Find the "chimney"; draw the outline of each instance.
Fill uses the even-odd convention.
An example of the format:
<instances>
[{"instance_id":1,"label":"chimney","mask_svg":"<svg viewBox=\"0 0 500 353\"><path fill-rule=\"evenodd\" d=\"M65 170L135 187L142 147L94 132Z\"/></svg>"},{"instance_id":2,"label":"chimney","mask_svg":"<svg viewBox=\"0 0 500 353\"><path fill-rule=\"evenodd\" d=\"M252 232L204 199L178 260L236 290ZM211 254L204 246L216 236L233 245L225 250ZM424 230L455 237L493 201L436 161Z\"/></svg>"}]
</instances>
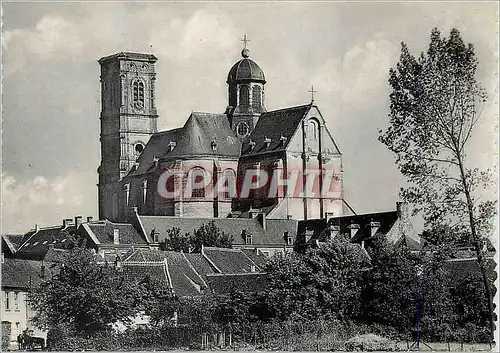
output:
<instances>
[{"instance_id":1,"label":"chimney","mask_svg":"<svg viewBox=\"0 0 500 353\"><path fill-rule=\"evenodd\" d=\"M116 245L120 244L119 243L119 229L114 228L113 231L113 243Z\"/></svg>"},{"instance_id":2,"label":"chimney","mask_svg":"<svg viewBox=\"0 0 500 353\"><path fill-rule=\"evenodd\" d=\"M257 218L263 229L264 230L266 230L266 216L265 212L262 212L257 214Z\"/></svg>"},{"instance_id":3,"label":"chimney","mask_svg":"<svg viewBox=\"0 0 500 353\"><path fill-rule=\"evenodd\" d=\"M377 232L381 225L380 222L376 222L372 221L370 223L370 236L373 237Z\"/></svg>"},{"instance_id":4,"label":"chimney","mask_svg":"<svg viewBox=\"0 0 500 353\"><path fill-rule=\"evenodd\" d=\"M63 228L66 228L72 225L72 221L74 221L70 218L66 218L68 219L63 219Z\"/></svg>"},{"instance_id":5,"label":"chimney","mask_svg":"<svg viewBox=\"0 0 500 353\"><path fill-rule=\"evenodd\" d=\"M340 233L340 226L331 224L329 227L329 239L332 240L337 237Z\"/></svg>"},{"instance_id":6,"label":"chimney","mask_svg":"<svg viewBox=\"0 0 500 353\"><path fill-rule=\"evenodd\" d=\"M347 227L350 229L350 239L352 239L356 234L359 230L360 229L360 225L358 224L352 224Z\"/></svg>"},{"instance_id":7,"label":"chimney","mask_svg":"<svg viewBox=\"0 0 500 353\"><path fill-rule=\"evenodd\" d=\"M39 230L39 225L37 224L36 223L34 227L34 231L36 234Z\"/></svg>"},{"instance_id":8,"label":"chimney","mask_svg":"<svg viewBox=\"0 0 500 353\"><path fill-rule=\"evenodd\" d=\"M75 219L75 226L77 230L82 223L82 216L76 216Z\"/></svg>"},{"instance_id":9,"label":"chimney","mask_svg":"<svg viewBox=\"0 0 500 353\"><path fill-rule=\"evenodd\" d=\"M329 223L330 219L333 218L334 213L332 212L325 212L325 216L327 223Z\"/></svg>"},{"instance_id":10,"label":"chimney","mask_svg":"<svg viewBox=\"0 0 500 353\"><path fill-rule=\"evenodd\" d=\"M89 223L93 221L93 217L92 216L88 216L87 219L87 223Z\"/></svg>"}]
</instances>

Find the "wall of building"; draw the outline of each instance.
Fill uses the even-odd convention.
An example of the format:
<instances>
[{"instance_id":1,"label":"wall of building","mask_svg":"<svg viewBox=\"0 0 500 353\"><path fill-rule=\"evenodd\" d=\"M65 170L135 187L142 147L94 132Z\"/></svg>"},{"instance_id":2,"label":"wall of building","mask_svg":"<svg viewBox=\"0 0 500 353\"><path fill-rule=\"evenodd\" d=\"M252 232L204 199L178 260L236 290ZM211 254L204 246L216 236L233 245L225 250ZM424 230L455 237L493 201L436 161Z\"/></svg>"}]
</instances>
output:
<instances>
[{"instance_id":1,"label":"wall of building","mask_svg":"<svg viewBox=\"0 0 500 353\"><path fill-rule=\"evenodd\" d=\"M2 288L1 295L1 320L6 321L11 323L11 342L17 344L17 336L27 328L32 329L35 336L46 338L46 332L35 328L29 321L33 314L28 305L28 293L18 289ZM7 307L7 301L6 294L9 298L9 307ZM17 302L15 299L15 295L17 292Z\"/></svg>"}]
</instances>

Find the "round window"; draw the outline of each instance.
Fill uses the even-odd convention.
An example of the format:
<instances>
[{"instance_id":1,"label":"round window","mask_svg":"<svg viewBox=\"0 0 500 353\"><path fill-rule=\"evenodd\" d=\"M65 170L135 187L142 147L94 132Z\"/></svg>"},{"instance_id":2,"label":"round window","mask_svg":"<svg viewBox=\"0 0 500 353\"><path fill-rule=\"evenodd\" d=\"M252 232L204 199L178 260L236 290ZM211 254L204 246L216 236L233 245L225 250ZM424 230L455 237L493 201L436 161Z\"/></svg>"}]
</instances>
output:
<instances>
[{"instance_id":1,"label":"round window","mask_svg":"<svg viewBox=\"0 0 500 353\"><path fill-rule=\"evenodd\" d=\"M236 129L237 134L242 137L247 136L249 132L249 127L247 123L245 122L239 122Z\"/></svg>"},{"instance_id":2,"label":"round window","mask_svg":"<svg viewBox=\"0 0 500 353\"><path fill-rule=\"evenodd\" d=\"M144 145L141 143L137 143L135 146L135 152L139 154L143 152L144 148Z\"/></svg>"}]
</instances>

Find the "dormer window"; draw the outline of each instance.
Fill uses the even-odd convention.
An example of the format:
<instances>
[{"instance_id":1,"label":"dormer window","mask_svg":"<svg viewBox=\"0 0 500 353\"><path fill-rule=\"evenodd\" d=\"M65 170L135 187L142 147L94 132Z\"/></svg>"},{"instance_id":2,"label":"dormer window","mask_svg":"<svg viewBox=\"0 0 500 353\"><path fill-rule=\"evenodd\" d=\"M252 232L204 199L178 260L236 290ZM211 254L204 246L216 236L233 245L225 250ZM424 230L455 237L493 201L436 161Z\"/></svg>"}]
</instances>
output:
<instances>
[{"instance_id":1,"label":"dormer window","mask_svg":"<svg viewBox=\"0 0 500 353\"><path fill-rule=\"evenodd\" d=\"M243 234L245 240L245 244L247 245L249 245L253 244L253 238L251 233L244 229Z\"/></svg>"},{"instance_id":2,"label":"dormer window","mask_svg":"<svg viewBox=\"0 0 500 353\"><path fill-rule=\"evenodd\" d=\"M293 244L293 239L292 235L288 232L285 232L285 238L288 246L294 245Z\"/></svg>"},{"instance_id":3,"label":"dormer window","mask_svg":"<svg viewBox=\"0 0 500 353\"><path fill-rule=\"evenodd\" d=\"M271 143L271 139L266 136L264 140L264 142L266 146L266 148L269 148Z\"/></svg>"}]
</instances>

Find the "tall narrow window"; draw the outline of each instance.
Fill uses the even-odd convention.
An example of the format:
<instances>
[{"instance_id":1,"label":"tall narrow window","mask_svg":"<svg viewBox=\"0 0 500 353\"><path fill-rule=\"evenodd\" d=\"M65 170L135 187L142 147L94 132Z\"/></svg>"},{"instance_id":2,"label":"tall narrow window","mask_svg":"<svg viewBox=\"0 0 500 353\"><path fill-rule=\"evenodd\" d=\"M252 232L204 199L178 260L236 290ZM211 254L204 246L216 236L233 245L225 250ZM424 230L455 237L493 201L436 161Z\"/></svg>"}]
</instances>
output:
<instances>
[{"instance_id":1,"label":"tall narrow window","mask_svg":"<svg viewBox=\"0 0 500 353\"><path fill-rule=\"evenodd\" d=\"M143 108L144 106L144 84L142 81L136 80L133 83L132 91L133 95L133 103L134 107L139 108Z\"/></svg>"},{"instance_id":2,"label":"tall narrow window","mask_svg":"<svg viewBox=\"0 0 500 353\"><path fill-rule=\"evenodd\" d=\"M191 192L191 197L194 198L204 198L205 196L205 191L204 180L205 174L203 169L199 168L195 168L190 171L189 176L189 185Z\"/></svg>"},{"instance_id":3,"label":"tall narrow window","mask_svg":"<svg viewBox=\"0 0 500 353\"><path fill-rule=\"evenodd\" d=\"M14 299L15 311L19 311L19 294L18 292L14 292Z\"/></svg>"},{"instance_id":4,"label":"tall narrow window","mask_svg":"<svg viewBox=\"0 0 500 353\"><path fill-rule=\"evenodd\" d=\"M248 86L240 86L240 97L239 104L242 105L249 105L249 90Z\"/></svg>"},{"instance_id":5,"label":"tall narrow window","mask_svg":"<svg viewBox=\"0 0 500 353\"><path fill-rule=\"evenodd\" d=\"M235 173L234 171L230 169L226 169L223 174L224 182L225 189L223 193L223 199L230 199L236 196L236 180Z\"/></svg>"},{"instance_id":6,"label":"tall narrow window","mask_svg":"<svg viewBox=\"0 0 500 353\"><path fill-rule=\"evenodd\" d=\"M10 311L11 310L10 305L10 295L9 295L10 293L6 291L5 293L4 291L4 306L6 311Z\"/></svg>"},{"instance_id":7,"label":"tall narrow window","mask_svg":"<svg viewBox=\"0 0 500 353\"><path fill-rule=\"evenodd\" d=\"M252 89L252 106L257 108L261 106L262 104L262 91L260 86L254 86Z\"/></svg>"},{"instance_id":8,"label":"tall narrow window","mask_svg":"<svg viewBox=\"0 0 500 353\"><path fill-rule=\"evenodd\" d=\"M315 120L310 120L308 124L308 129L307 133L308 139L315 140L318 138L318 126Z\"/></svg>"}]
</instances>

